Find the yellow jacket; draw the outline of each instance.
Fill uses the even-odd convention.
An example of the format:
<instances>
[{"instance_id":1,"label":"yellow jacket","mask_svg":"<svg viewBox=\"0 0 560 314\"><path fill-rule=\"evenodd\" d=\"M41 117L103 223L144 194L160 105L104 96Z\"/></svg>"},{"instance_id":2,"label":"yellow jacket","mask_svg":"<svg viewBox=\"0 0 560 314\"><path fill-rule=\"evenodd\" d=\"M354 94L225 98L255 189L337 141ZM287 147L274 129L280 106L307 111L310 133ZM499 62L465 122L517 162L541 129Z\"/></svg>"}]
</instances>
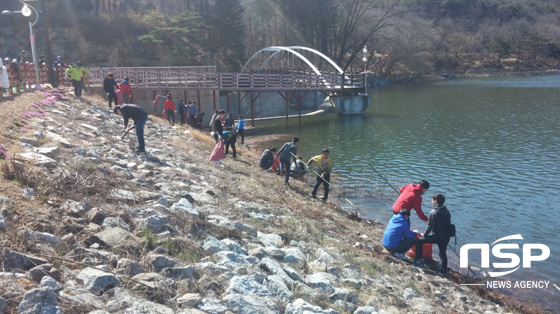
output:
<instances>
[{"instance_id":1,"label":"yellow jacket","mask_svg":"<svg viewBox=\"0 0 560 314\"><path fill-rule=\"evenodd\" d=\"M84 72L88 74L91 74L89 70L88 70L84 67L71 66L65 71L65 75L67 75L69 72L71 76L71 80L80 81L82 77L82 73Z\"/></svg>"},{"instance_id":2,"label":"yellow jacket","mask_svg":"<svg viewBox=\"0 0 560 314\"><path fill-rule=\"evenodd\" d=\"M307 164L308 165L313 162L317 162L318 166L318 172L320 175L324 173L330 174L331 171L333 167L333 162L328 156L326 160L322 159L322 155L318 155L311 158L310 159Z\"/></svg>"}]
</instances>

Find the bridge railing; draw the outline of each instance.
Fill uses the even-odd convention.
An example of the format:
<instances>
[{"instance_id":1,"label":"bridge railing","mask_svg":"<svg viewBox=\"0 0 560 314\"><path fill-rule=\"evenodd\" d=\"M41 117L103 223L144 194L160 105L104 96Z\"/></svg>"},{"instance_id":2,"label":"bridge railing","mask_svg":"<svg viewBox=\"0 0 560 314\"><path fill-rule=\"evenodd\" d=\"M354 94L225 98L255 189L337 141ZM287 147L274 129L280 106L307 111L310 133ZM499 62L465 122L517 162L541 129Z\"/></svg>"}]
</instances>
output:
<instances>
[{"instance_id":1,"label":"bridge railing","mask_svg":"<svg viewBox=\"0 0 560 314\"><path fill-rule=\"evenodd\" d=\"M117 82L126 77L130 77L130 83L134 88L147 89L212 89L233 90L256 89L278 89L282 90L299 89L339 89L343 85L347 87L362 87L362 74L352 74L324 73L320 75L308 72L278 73L238 73L216 72L214 67L187 67L121 68L101 67L89 69L91 73L89 81L89 86L102 85L103 79L109 72L113 73Z\"/></svg>"}]
</instances>

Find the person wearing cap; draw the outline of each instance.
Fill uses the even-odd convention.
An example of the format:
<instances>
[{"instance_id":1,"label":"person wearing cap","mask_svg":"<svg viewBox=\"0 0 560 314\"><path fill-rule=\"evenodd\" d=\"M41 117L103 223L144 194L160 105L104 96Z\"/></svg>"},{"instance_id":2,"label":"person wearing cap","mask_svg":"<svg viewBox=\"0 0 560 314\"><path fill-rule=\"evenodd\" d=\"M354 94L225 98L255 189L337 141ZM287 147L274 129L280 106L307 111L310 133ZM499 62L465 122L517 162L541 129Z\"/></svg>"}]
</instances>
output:
<instances>
[{"instance_id":1,"label":"person wearing cap","mask_svg":"<svg viewBox=\"0 0 560 314\"><path fill-rule=\"evenodd\" d=\"M296 144L300 139L296 137L293 137L292 141L284 144L278 151L275 156L279 156L279 158L282 168L285 172L285 184L289 185L289 178L291 173L290 168L291 162L289 161L293 158L294 163L298 160L296 158L297 150Z\"/></svg>"},{"instance_id":2,"label":"person wearing cap","mask_svg":"<svg viewBox=\"0 0 560 314\"><path fill-rule=\"evenodd\" d=\"M399 212L392 216L384 232L382 240L382 245L394 256L403 260L407 260L403 253L409 250L415 243L416 233L410 230L410 211L406 209L401 209Z\"/></svg>"},{"instance_id":3,"label":"person wearing cap","mask_svg":"<svg viewBox=\"0 0 560 314\"><path fill-rule=\"evenodd\" d=\"M322 182L324 190L323 202L327 201L329 193L330 181L330 174L332 170L333 166L333 162L329 157L329 150L326 148L322 150L321 155L318 155L311 158L310 159L307 164L308 168L315 161L318 165L316 180L316 183L312 191L312 198L316 200L316 195L319 187Z\"/></svg>"},{"instance_id":4,"label":"person wearing cap","mask_svg":"<svg viewBox=\"0 0 560 314\"><path fill-rule=\"evenodd\" d=\"M123 100L125 104L131 103L130 102L130 100L132 96L131 92L131 88L128 77L124 77L126 78L119 84L119 87L121 91L123 96Z\"/></svg>"},{"instance_id":5,"label":"person wearing cap","mask_svg":"<svg viewBox=\"0 0 560 314\"><path fill-rule=\"evenodd\" d=\"M103 87L108 97L109 104L109 108L112 108L112 100L114 100L116 107L118 104L118 99L115 91L115 87L118 88L118 86L114 79L114 76L112 72L108 73L103 82Z\"/></svg>"},{"instance_id":6,"label":"person wearing cap","mask_svg":"<svg viewBox=\"0 0 560 314\"><path fill-rule=\"evenodd\" d=\"M430 185L429 181L422 180L417 184L408 184L404 186L399 190L400 194L399 198L396 201L393 206L393 211L395 215L402 209L406 209L410 211L414 209L420 219L427 222L428 218L423 212L421 207L422 201L422 195L429 189Z\"/></svg>"},{"instance_id":7,"label":"person wearing cap","mask_svg":"<svg viewBox=\"0 0 560 314\"><path fill-rule=\"evenodd\" d=\"M145 151L144 130L144 126L147 120L148 115L146 111L141 107L137 105L133 104L124 104L121 106L115 106L114 113L122 116L124 121L124 129L126 130L128 125L129 119L133 119L134 123L138 140L138 144L137 153L144 153Z\"/></svg>"},{"instance_id":8,"label":"person wearing cap","mask_svg":"<svg viewBox=\"0 0 560 314\"><path fill-rule=\"evenodd\" d=\"M81 62L79 61L78 61L74 64L73 62L71 65L65 72L66 77L69 73L70 75L71 81L75 91L75 95L79 100L81 97L83 88L83 84L82 77L83 73L91 74L90 71L83 67Z\"/></svg>"}]
</instances>

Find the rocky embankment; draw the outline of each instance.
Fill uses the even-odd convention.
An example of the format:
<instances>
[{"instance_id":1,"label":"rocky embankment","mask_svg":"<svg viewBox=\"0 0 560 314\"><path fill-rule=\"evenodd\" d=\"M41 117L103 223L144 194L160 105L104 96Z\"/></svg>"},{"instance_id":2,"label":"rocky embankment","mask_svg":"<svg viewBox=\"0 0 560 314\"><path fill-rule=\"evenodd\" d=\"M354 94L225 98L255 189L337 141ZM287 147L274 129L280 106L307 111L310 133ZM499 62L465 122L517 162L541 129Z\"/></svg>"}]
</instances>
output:
<instances>
[{"instance_id":1,"label":"rocky embankment","mask_svg":"<svg viewBox=\"0 0 560 314\"><path fill-rule=\"evenodd\" d=\"M262 172L256 165L258 154L245 147L238 149L238 159L227 157L222 164L206 161L214 144L208 135L185 127L173 127L158 118L149 119L145 127L147 155L133 153L135 134L129 134L122 140L122 118L109 111L93 98L80 101L60 90L55 92L34 92L41 100L31 104L35 109L23 119L13 116L5 119L12 127L5 139L9 159L0 161L4 188L0 195L1 216L2 270L0 277L0 313L352 313L401 313L405 312L440 313L504 313L504 308L479 296L475 291L436 275L428 269L412 266L383 253L379 243L383 227L348 219L333 203L311 202L307 184L298 180L286 189L282 179L271 173Z\"/></svg>"}]
</instances>

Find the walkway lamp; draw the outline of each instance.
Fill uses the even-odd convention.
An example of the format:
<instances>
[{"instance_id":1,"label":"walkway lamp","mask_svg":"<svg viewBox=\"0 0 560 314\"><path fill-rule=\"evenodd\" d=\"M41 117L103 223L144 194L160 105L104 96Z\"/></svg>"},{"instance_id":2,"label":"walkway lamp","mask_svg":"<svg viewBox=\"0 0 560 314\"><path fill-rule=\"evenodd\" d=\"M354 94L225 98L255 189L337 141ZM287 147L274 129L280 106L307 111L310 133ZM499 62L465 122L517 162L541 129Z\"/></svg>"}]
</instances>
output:
<instances>
[{"instance_id":1,"label":"walkway lamp","mask_svg":"<svg viewBox=\"0 0 560 314\"><path fill-rule=\"evenodd\" d=\"M364 46L362 51L363 55L362 60L363 60L365 64L364 73L364 94L367 95L367 77L368 55L368 51L367 46Z\"/></svg>"},{"instance_id":2,"label":"walkway lamp","mask_svg":"<svg viewBox=\"0 0 560 314\"><path fill-rule=\"evenodd\" d=\"M37 24L38 18L38 13L36 9L32 6L26 3L21 0L17 0L24 5L21 11L13 11L5 10L0 13L3 15L10 15L22 13L21 14L26 17L30 17L32 13L31 8L35 13L36 18L33 24L30 20L29 22L30 36L30 40L32 53L32 57L35 70L36 84L39 85L39 75L37 62L35 50L35 40L33 32L33 25Z\"/></svg>"}]
</instances>

